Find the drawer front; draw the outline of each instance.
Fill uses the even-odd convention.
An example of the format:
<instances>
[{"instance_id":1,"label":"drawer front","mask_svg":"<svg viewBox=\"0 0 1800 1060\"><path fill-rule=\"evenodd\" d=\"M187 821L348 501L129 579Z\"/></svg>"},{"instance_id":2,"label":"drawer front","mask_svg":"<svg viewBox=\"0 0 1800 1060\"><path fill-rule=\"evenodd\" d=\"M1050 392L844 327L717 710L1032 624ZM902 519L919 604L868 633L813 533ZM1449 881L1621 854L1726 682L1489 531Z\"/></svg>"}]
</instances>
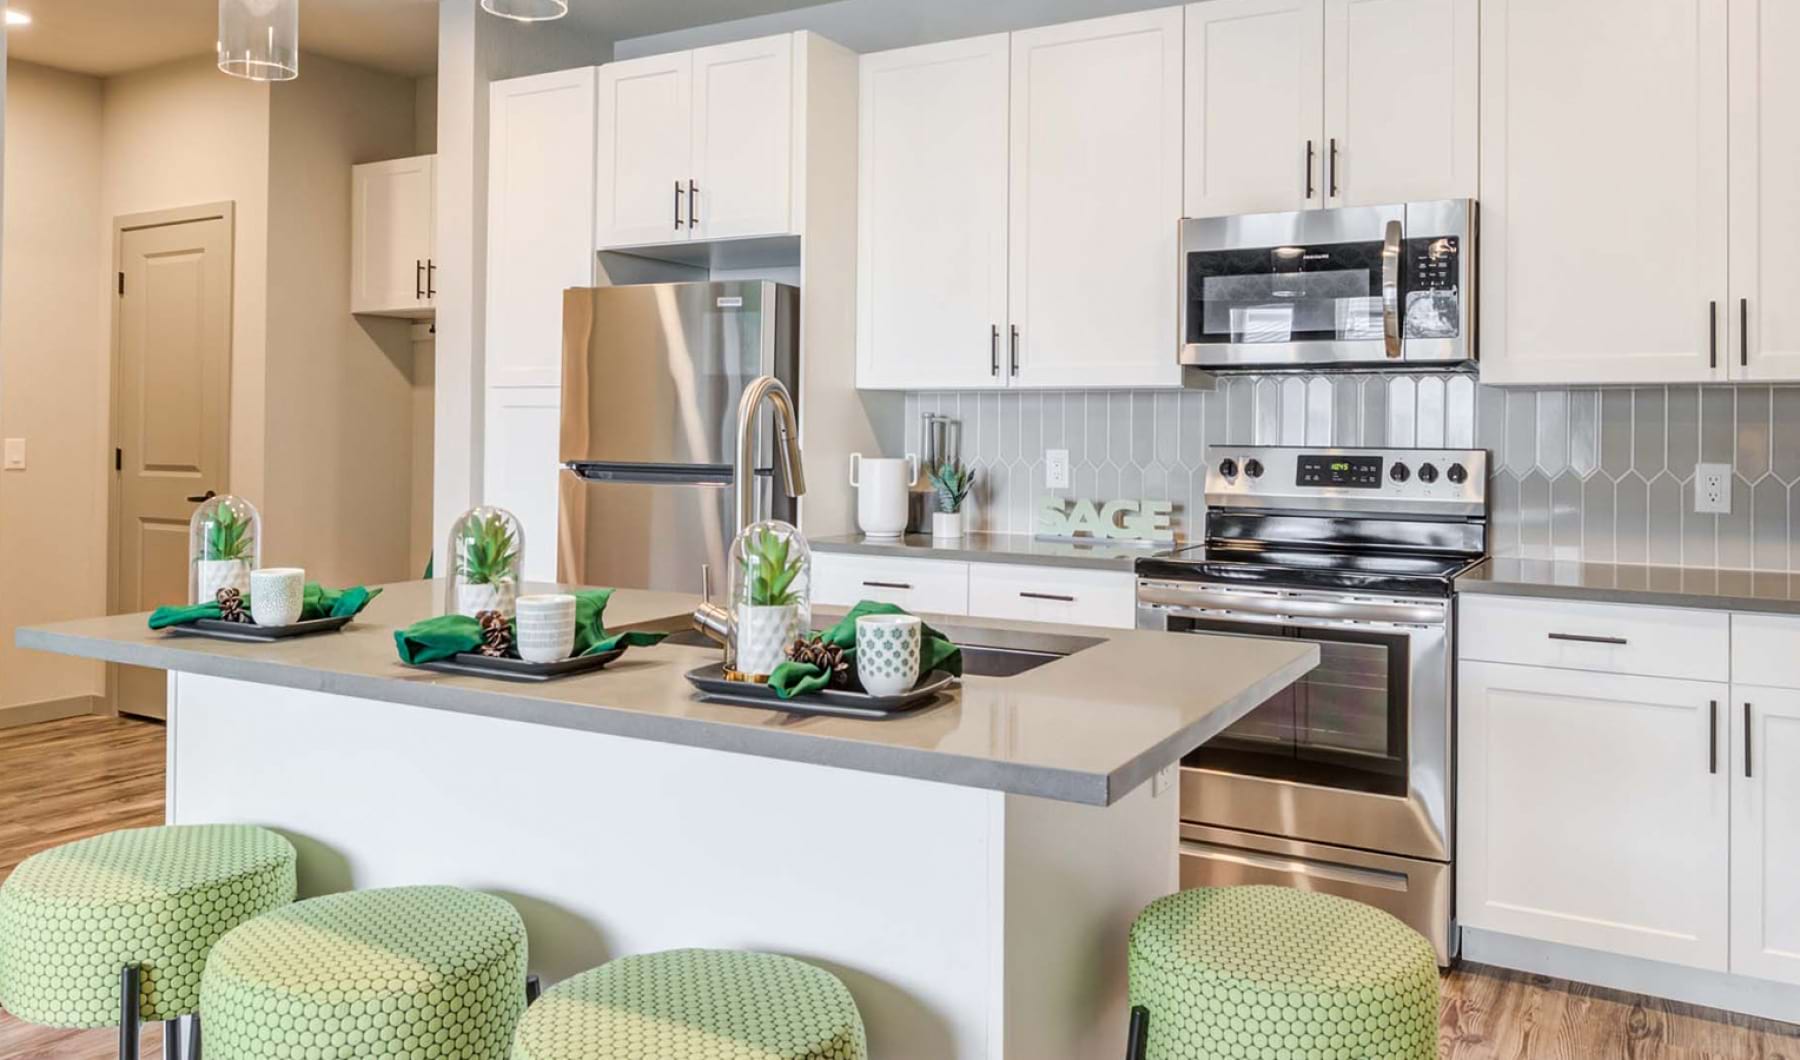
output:
<instances>
[{"instance_id":1,"label":"drawer front","mask_svg":"<svg viewBox=\"0 0 1800 1060\"><path fill-rule=\"evenodd\" d=\"M1785 616L1737 613L1731 616L1731 680L1735 683L1781 688L1800 689L1800 619Z\"/></svg>"},{"instance_id":2,"label":"drawer front","mask_svg":"<svg viewBox=\"0 0 1800 1060\"><path fill-rule=\"evenodd\" d=\"M913 612L958 615L968 615L968 564L954 561L900 559L832 553L815 553L813 560L813 603L847 608L865 600L894 604Z\"/></svg>"},{"instance_id":3,"label":"drawer front","mask_svg":"<svg viewBox=\"0 0 1800 1060\"><path fill-rule=\"evenodd\" d=\"M1462 659L1577 670L1724 682L1731 679L1731 622L1728 613L1563 600L1462 595L1458 604L1458 656Z\"/></svg>"},{"instance_id":4,"label":"drawer front","mask_svg":"<svg viewBox=\"0 0 1800 1060\"><path fill-rule=\"evenodd\" d=\"M1134 628L1136 611L1135 576L1128 572L977 563L969 566L969 614L979 617L1073 624L1115 628Z\"/></svg>"}]
</instances>

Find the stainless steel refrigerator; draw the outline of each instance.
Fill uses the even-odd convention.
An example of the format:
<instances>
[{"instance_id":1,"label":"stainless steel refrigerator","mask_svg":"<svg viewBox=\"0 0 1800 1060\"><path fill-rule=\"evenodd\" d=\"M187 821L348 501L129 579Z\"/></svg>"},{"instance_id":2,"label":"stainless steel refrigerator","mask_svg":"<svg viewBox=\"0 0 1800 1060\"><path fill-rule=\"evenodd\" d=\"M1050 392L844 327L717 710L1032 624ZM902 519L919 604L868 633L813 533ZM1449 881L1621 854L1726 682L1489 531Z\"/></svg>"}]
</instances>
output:
<instances>
[{"instance_id":1,"label":"stainless steel refrigerator","mask_svg":"<svg viewBox=\"0 0 1800 1060\"><path fill-rule=\"evenodd\" d=\"M802 402L797 371L798 288L769 282L725 282L577 288L565 292L559 500L558 578L570 584L699 592L707 580L717 593L725 590L725 554L735 532L734 464L739 400L745 387L760 375L775 375ZM794 501L774 486L772 421L765 405L757 429L758 512L793 521Z\"/></svg>"}]
</instances>

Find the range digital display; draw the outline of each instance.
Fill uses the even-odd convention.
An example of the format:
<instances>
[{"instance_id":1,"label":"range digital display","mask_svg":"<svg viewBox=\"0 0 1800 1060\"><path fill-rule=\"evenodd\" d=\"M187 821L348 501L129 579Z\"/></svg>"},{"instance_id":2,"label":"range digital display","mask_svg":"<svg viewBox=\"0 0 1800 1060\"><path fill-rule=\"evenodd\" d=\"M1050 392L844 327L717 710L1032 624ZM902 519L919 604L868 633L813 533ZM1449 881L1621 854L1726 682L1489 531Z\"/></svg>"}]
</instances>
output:
<instances>
[{"instance_id":1,"label":"range digital display","mask_svg":"<svg viewBox=\"0 0 1800 1060\"><path fill-rule=\"evenodd\" d=\"M1297 458L1297 486L1379 489L1382 485L1383 459L1375 456L1352 456L1317 454L1300 454Z\"/></svg>"}]
</instances>

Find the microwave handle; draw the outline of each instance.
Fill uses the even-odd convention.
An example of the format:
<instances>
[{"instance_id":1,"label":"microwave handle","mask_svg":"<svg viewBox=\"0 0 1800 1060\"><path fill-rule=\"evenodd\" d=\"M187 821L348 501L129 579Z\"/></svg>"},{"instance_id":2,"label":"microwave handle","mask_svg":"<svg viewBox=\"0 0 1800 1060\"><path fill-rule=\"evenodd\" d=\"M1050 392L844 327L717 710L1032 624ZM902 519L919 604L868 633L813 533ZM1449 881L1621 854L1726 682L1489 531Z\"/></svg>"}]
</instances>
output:
<instances>
[{"instance_id":1,"label":"microwave handle","mask_svg":"<svg viewBox=\"0 0 1800 1060\"><path fill-rule=\"evenodd\" d=\"M1402 226L1399 220L1391 220L1386 223L1382 254L1382 303L1385 349L1387 359L1399 359L1402 355L1399 288L1401 258Z\"/></svg>"}]
</instances>

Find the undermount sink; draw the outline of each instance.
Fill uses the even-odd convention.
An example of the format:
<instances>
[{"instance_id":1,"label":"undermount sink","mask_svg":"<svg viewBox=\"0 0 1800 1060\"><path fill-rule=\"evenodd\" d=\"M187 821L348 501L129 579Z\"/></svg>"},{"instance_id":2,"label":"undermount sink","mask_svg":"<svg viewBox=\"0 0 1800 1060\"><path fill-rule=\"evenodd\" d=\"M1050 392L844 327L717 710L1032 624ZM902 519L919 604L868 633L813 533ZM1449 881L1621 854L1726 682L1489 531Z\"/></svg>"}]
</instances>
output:
<instances>
[{"instance_id":1,"label":"undermount sink","mask_svg":"<svg viewBox=\"0 0 1800 1060\"><path fill-rule=\"evenodd\" d=\"M1010 677L1025 673L1062 658L1066 658L1066 653L1026 650L978 645L961 645L965 676Z\"/></svg>"},{"instance_id":2,"label":"undermount sink","mask_svg":"<svg viewBox=\"0 0 1800 1060\"><path fill-rule=\"evenodd\" d=\"M1018 676L1101 643L1098 638L974 628L943 627L942 631L962 648L964 675L997 678ZM671 630L664 644L702 647L717 647L716 643L704 634L691 628ZM676 620L648 625L666 628Z\"/></svg>"}]
</instances>

